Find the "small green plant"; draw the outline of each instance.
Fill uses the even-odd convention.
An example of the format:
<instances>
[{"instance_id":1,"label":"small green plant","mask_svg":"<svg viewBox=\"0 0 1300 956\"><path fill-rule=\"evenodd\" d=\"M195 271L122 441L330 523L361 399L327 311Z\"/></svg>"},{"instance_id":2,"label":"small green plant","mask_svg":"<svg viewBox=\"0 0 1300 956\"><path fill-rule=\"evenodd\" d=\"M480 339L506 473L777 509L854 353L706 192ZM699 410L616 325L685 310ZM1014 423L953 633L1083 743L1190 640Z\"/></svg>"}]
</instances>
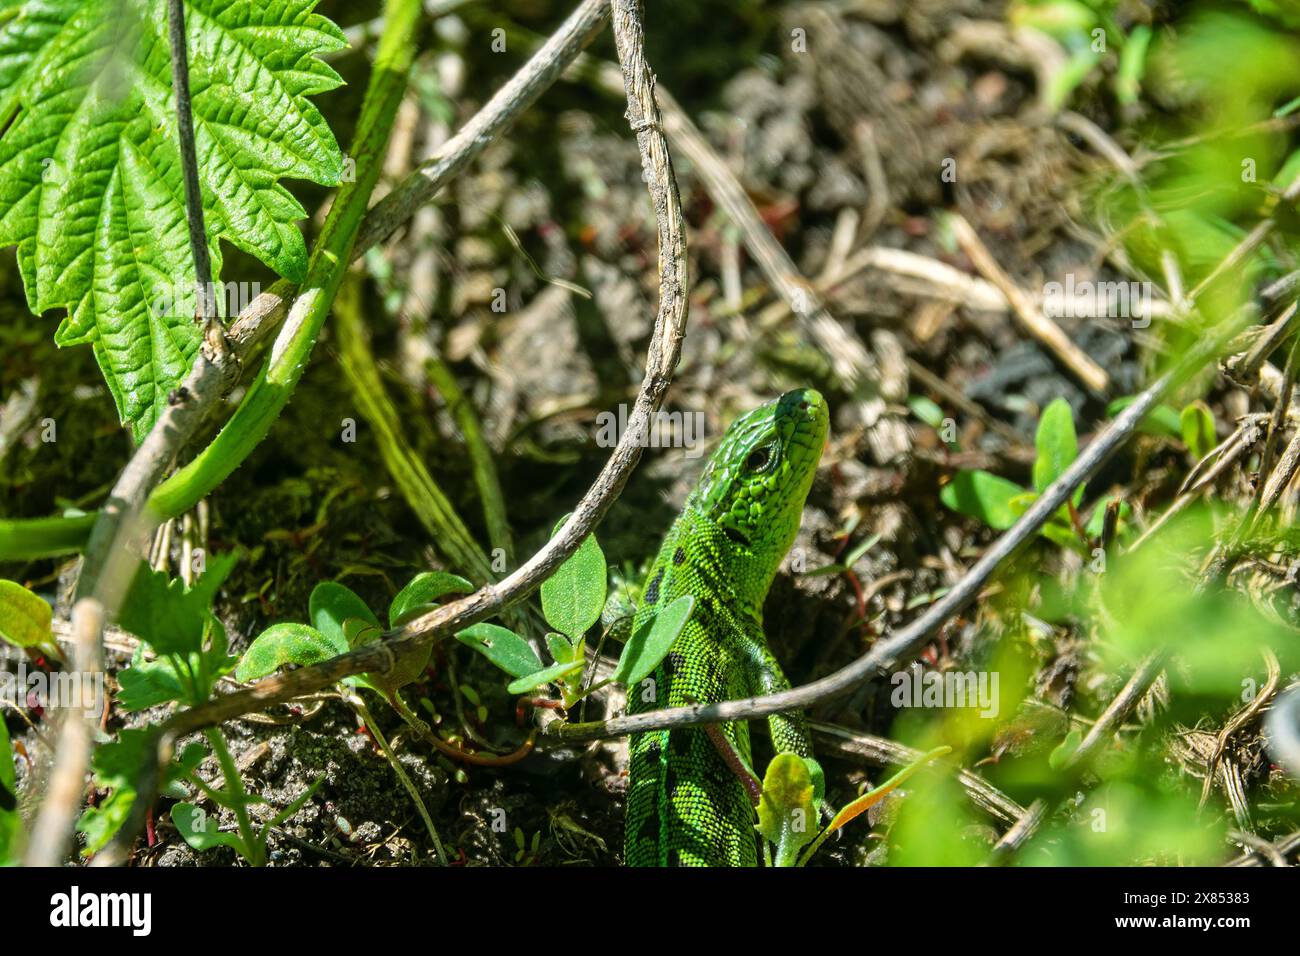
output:
<instances>
[{"instance_id":1,"label":"small green plant","mask_svg":"<svg viewBox=\"0 0 1300 956\"><path fill-rule=\"evenodd\" d=\"M1072 95L1096 72L1102 68L1109 55L1114 51L1113 94L1122 106L1132 106L1138 102L1149 49L1153 34L1150 26L1140 23L1125 27L1116 16L1117 3L1112 0L1016 0L1008 14L1012 24L1021 29L1032 29L1051 38L1063 49L1062 63L1049 74L1041 94L1045 105L1052 113L1063 109Z\"/></svg>"},{"instance_id":2,"label":"small green plant","mask_svg":"<svg viewBox=\"0 0 1300 956\"><path fill-rule=\"evenodd\" d=\"M193 708L211 700L218 682L235 669L236 659L229 654L226 631L211 608L218 590L235 563L235 553L210 558L205 572L189 585L143 565L137 574L118 620L121 627L141 639L129 668L120 672L118 702L123 711L133 712L171 703ZM262 826L255 826L248 809L267 800L248 791L220 728L205 730L206 745L192 742L162 772L160 794L181 801L172 806L171 817L182 837L197 851L227 845L254 866L266 863L268 833L300 810L319 784L319 780ZM77 826L86 838L85 854L92 854L103 848L124 823L137 797L136 783L148 749L156 746L155 727L122 730L116 739L97 748L93 760L95 787L108 791L106 798L84 812ZM237 832L220 831L216 820L194 801L199 795L234 814ZM216 758L224 783L220 788L207 783L197 771L210 752Z\"/></svg>"},{"instance_id":3,"label":"small green plant","mask_svg":"<svg viewBox=\"0 0 1300 956\"><path fill-rule=\"evenodd\" d=\"M694 607L694 598L686 594L627 629L619 620L606 622L606 633L625 631L628 637L612 676L594 684L583 679L586 669L586 632L600 620L607 603L608 587L607 562L594 534L588 536L570 558L541 586L543 613L553 631L546 633L546 645L554 663L546 667L532 654L536 665L521 675L489 656L494 662L517 678L507 688L511 694L523 694L552 683L560 689L565 708L571 708L588 695L613 683L631 687L645 678L659 665L686 624ZM554 526L557 533L568 516Z\"/></svg>"},{"instance_id":4,"label":"small green plant","mask_svg":"<svg viewBox=\"0 0 1300 956\"><path fill-rule=\"evenodd\" d=\"M1037 453L1032 472L1033 489L1027 489L995 474L981 470L959 471L941 491L940 499L950 509L979 519L995 530L1005 530L1013 525L1047 487L1051 485L1078 457L1078 445L1071 409L1066 400L1057 398L1045 408L1040 419L1035 439ZM1080 520L1079 509L1086 489L1081 485L1066 504L1041 529L1041 534L1064 547L1083 550L1101 534L1107 504L1104 500L1094 508L1086 525ZM1120 502L1120 519L1127 517L1128 505Z\"/></svg>"},{"instance_id":5,"label":"small green plant","mask_svg":"<svg viewBox=\"0 0 1300 956\"><path fill-rule=\"evenodd\" d=\"M759 804L757 829L776 855L771 864L780 867L804 867L829 836L881 801L929 762L950 752L951 747L941 746L923 754L881 785L858 797L840 809L824 828L814 827L823 798L824 783L820 766L815 761L790 753L778 753L768 766L764 776Z\"/></svg>"}]
</instances>

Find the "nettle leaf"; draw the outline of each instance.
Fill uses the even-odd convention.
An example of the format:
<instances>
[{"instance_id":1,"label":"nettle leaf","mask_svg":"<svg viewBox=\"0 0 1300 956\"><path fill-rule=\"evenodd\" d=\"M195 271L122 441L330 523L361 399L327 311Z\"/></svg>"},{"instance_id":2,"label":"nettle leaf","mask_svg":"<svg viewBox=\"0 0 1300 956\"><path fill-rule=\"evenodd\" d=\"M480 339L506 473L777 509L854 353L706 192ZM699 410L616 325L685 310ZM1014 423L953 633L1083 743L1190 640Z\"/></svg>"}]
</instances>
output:
<instances>
[{"instance_id":1,"label":"nettle leaf","mask_svg":"<svg viewBox=\"0 0 1300 956\"><path fill-rule=\"evenodd\" d=\"M949 483L941 489L940 500L949 508L960 513L979 519L995 530L1005 530L1013 525L1019 516L1012 504L1015 499L1025 494L1025 489L1008 480L983 470L958 472Z\"/></svg>"},{"instance_id":2,"label":"nettle leaf","mask_svg":"<svg viewBox=\"0 0 1300 956\"><path fill-rule=\"evenodd\" d=\"M693 609L695 598L690 595L684 595L664 607L637 627L625 645L612 679L629 687L635 686L658 667L685 626Z\"/></svg>"},{"instance_id":3,"label":"nettle leaf","mask_svg":"<svg viewBox=\"0 0 1300 956\"><path fill-rule=\"evenodd\" d=\"M604 608L607 584L607 569L605 556L594 535L588 535L574 553L541 585L541 601L545 618L550 626L572 638L580 637L599 619ZM554 536L568 519L567 515L553 529Z\"/></svg>"},{"instance_id":4,"label":"nettle leaf","mask_svg":"<svg viewBox=\"0 0 1300 956\"><path fill-rule=\"evenodd\" d=\"M178 146L165 0L0 0L0 234L0 247L17 244L20 269L31 311L68 310L54 338L59 345L91 344L123 419L141 439L190 365L200 339ZM297 224L307 213L279 181L284 177L338 185L345 162L327 123L308 97L337 87L343 81L319 56L346 46L344 35L330 20L311 12L316 0L241 1L184 0L198 173L214 276L220 276L222 238L295 282L306 277L306 248Z\"/></svg>"},{"instance_id":5,"label":"nettle leaf","mask_svg":"<svg viewBox=\"0 0 1300 956\"><path fill-rule=\"evenodd\" d=\"M210 559L206 570L188 590L181 579L169 579L165 573L155 571L142 561L119 616L120 626L148 643L157 655L200 652L206 630L213 618L210 609L218 590L237 559L237 552L232 552Z\"/></svg>"},{"instance_id":6,"label":"nettle leaf","mask_svg":"<svg viewBox=\"0 0 1300 956\"><path fill-rule=\"evenodd\" d=\"M1035 441L1037 456L1033 469L1033 479L1034 489L1041 493L1066 471L1078 456L1077 437L1073 421L1073 412L1068 402L1058 397L1044 409L1038 425ZM1082 499L1083 489L1081 485L1072 496L1076 507Z\"/></svg>"},{"instance_id":7,"label":"nettle leaf","mask_svg":"<svg viewBox=\"0 0 1300 956\"><path fill-rule=\"evenodd\" d=\"M457 632L455 636L458 641L475 649L502 670L518 679L539 671L543 665L537 654L528 642L505 627L487 623L478 623Z\"/></svg>"},{"instance_id":8,"label":"nettle leaf","mask_svg":"<svg viewBox=\"0 0 1300 956\"><path fill-rule=\"evenodd\" d=\"M145 661L143 654L143 646L138 646L132 660L131 667L118 672L117 679L120 686L117 699L124 711L133 712L185 698L185 691L172 658L163 658L153 661Z\"/></svg>"},{"instance_id":9,"label":"nettle leaf","mask_svg":"<svg viewBox=\"0 0 1300 956\"><path fill-rule=\"evenodd\" d=\"M58 659L63 658L53 638L52 625L52 608L46 601L16 582L0 579L0 639L22 648L37 648Z\"/></svg>"},{"instance_id":10,"label":"nettle leaf","mask_svg":"<svg viewBox=\"0 0 1300 956\"><path fill-rule=\"evenodd\" d=\"M390 627L396 627L415 616L417 611L421 614L430 609L439 599L447 594L468 594L474 592L474 586L467 579L447 572L433 571L419 573L394 597L388 612Z\"/></svg>"},{"instance_id":11,"label":"nettle leaf","mask_svg":"<svg viewBox=\"0 0 1300 956\"><path fill-rule=\"evenodd\" d=\"M201 852L220 846L229 846L242 854L244 850L242 842L234 832L224 832L219 829L219 819L215 814L210 815L203 809L191 804L182 802L174 805L170 812L172 820L181 836L191 848Z\"/></svg>"},{"instance_id":12,"label":"nettle leaf","mask_svg":"<svg viewBox=\"0 0 1300 956\"><path fill-rule=\"evenodd\" d=\"M136 784L148 749L157 745L156 728L147 727L137 729L125 728L118 732L118 739L96 747L92 759L95 788L111 791L97 806L87 808L77 822L76 829L87 838L82 854L89 856L103 848L124 823L137 796ZM160 794L170 792L176 783L191 774L206 756L206 747L192 743L162 770L158 784Z\"/></svg>"},{"instance_id":13,"label":"nettle leaf","mask_svg":"<svg viewBox=\"0 0 1300 956\"><path fill-rule=\"evenodd\" d=\"M345 641L332 640L316 629L304 624L288 622L273 625L262 632L251 644L241 659L235 673L236 679L245 682L263 677L287 664L308 665L326 660L347 652L349 648Z\"/></svg>"}]
</instances>

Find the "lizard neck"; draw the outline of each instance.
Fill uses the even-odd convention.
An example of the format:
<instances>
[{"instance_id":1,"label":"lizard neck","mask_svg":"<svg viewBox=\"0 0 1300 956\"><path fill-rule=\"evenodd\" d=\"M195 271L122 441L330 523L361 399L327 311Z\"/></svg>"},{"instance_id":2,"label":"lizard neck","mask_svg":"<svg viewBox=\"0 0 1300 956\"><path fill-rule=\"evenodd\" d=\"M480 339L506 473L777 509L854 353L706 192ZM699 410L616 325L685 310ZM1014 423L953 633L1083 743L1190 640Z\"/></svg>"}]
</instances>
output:
<instances>
[{"instance_id":1,"label":"lizard neck","mask_svg":"<svg viewBox=\"0 0 1300 956\"><path fill-rule=\"evenodd\" d=\"M676 522L664 557L670 565L679 547L699 576L709 583L718 597L735 610L761 623L763 606L770 586L778 570L781 557L760 554L728 537L722 528L694 508L686 507Z\"/></svg>"}]
</instances>

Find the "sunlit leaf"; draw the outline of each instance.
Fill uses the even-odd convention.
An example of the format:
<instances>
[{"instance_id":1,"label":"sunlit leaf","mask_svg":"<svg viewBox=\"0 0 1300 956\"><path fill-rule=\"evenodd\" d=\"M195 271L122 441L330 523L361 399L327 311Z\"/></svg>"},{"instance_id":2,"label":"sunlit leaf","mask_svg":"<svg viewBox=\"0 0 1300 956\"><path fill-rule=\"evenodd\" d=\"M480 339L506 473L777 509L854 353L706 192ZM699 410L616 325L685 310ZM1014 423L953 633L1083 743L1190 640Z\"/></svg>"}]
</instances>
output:
<instances>
[{"instance_id":1,"label":"sunlit leaf","mask_svg":"<svg viewBox=\"0 0 1300 956\"><path fill-rule=\"evenodd\" d=\"M594 535L589 535L572 555L541 585L541 601L545 618L551 627L573 638L581 636L598 620L604 607L607 585L606 559ZM557 533L568 519L566 515L556 526L553 533Z\"/></svg>"}]
</instances>

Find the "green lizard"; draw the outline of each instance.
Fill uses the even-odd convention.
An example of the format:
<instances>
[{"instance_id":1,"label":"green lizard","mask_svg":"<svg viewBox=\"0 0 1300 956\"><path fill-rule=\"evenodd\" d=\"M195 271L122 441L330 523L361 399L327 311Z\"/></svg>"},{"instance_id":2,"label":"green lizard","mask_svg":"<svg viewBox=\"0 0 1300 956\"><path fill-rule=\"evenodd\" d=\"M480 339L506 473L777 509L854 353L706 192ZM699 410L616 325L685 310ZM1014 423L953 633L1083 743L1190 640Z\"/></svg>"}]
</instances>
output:
<instances>
[{"instance_id":1,"label":"green lizard","mask_svg":"<svg viewBox=\"0 0 1300 956\"><path fill-rule=\"evenodd\" d=\"M789 686L763 635L761 611L771 583L798 531L802 510L828 433L828 409L822 396L813 389L792 390L733 422L669 532L649 574L633 627L635 631L653 611L688 593L695 598L693 614L652 678L628 690L630 714L691 703L707 703L776 691ZM632 737L625 826L625 861L628 865L757 866L754 806L746 789L703 728L638 733ZM775 750L810 757L813 751L803 716L784 714L768 718ZM747 723L737 721L719 728L747 765L752 763Z\"/></svg>"}]
</instances>

